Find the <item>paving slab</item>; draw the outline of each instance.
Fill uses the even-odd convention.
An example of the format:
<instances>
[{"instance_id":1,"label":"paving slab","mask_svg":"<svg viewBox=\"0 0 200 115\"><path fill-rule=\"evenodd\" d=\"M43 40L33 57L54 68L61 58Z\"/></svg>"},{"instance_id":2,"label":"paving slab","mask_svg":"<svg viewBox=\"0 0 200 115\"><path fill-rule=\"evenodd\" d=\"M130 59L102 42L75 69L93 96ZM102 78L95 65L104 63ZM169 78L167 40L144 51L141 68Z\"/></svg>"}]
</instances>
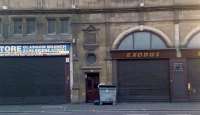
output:
<instances>
[{"instance_id":1,"label":"paving slab","mask_svg":"<svg viewBox=\"0 0 200 115\"><path fill-rule=\"evenodd\" d=\"M200 103L118 103L120 104L112 105L103 105L85 104L70 104L52 105L0 105L0 113L13 112L36 112L44 112L48 111L61 112L70 112L77 111L75 112L82 111L200 111Z\"/></svg>"}]
</instances>

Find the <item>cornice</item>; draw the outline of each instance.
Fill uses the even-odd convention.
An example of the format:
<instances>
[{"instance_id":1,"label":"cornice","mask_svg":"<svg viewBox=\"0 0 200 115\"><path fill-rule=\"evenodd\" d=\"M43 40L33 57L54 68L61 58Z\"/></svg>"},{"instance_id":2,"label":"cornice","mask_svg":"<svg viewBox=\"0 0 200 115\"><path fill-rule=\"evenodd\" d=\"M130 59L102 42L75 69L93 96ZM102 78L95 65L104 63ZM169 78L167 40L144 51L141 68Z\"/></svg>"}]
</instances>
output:
<instances>
[{"instance_id":1,"label":"cornice","mask_svg":"<svg viewBox=\"0 0 200 115\"><path fill-rule=\"evenodd\" d=\"M6 15L8 14L10 15L31 14L29 13L34 14L88 14L105 13L119 13L136 12L145 12L162 11L168 11L185 10L200 10L200 5L173 5L169 6L163 6L143 7L136 7L118 8L107 8L89 9L84 8L80 9L79 8L69 9L16 9L0 10L0 15Z\"/></svg>"}]
</instances>

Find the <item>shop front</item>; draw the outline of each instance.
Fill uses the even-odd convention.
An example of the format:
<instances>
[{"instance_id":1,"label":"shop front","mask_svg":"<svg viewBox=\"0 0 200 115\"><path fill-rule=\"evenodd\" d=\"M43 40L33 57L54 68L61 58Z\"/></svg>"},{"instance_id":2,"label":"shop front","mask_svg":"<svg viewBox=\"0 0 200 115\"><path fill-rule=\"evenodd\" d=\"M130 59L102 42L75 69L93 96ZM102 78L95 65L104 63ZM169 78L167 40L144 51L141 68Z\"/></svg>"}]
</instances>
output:
<instances>
[{"instance_id":1,"label":"shop front","mask_svg":"<svg viewBox=\"0 0 200 115\"><path fill-rule=\"evenodd\" d=\"M198 49L182 49L182 54L185 58L185 62L184 62L186 66L186 71L187 81L188 85L187 83L188 93L188 100L192 102L199 102L200 100L200 76L199 78L200 72L200 50Z\"/></svg>"},{"instance_id":2,"label":"shop front","mask_svg":"<svg viewBox=\"0 0 200 115\"><path fill-rule=\"evenodd\" d=\"M114 72L116 72L116 80L118 92L117 98L119 102L162 102L169 102L171 99L171 94L170 71L170 59L176 57L176 50L168 48L167 44L162 37L150 31L134 31L129 33L122 38L116 49L112 50L111 53L114 65L116 65Z\"/></svg>"},{"instance_id":3,"label":"shop front","mask_svg":"<svg viewBox=\"0 0 200 115\"><path fill-rule=\"evenodd\" d=\"M118 101L121 102L169 102L171 99L171 95L170 74L170 58L176 56L176 52L172 49L173 50L149 50L127 51L112 51L112 56L114 60L117 60L117 76L118 96Z\"/></svg>"},{"instance_id":4,"label":"shop front","mask_svg":"<svg viewBox=\"0 0 200 115\"><path fill-rule=\"evenodd\" d=\"M0 104L47 104L70 103L70 44L66 43L67 44L6 44L0 45L0 74L1 72L0 79Z\"/></svg>"},{"instance_id":5,"label":"shop front","mask_svg":"<svg viewBox=\"0 0 200 115\"><path fill-rule=\"evenodd\" d=\"M113 83L117 85L117 98L118 102L196 102L200 101L200 49L200 36L199 31L185 40L185 44L180 47L173 48L173 46L169 44L168 39L162 32L157 31L158 35L156 32L149 31L143 30L145 31L131 30L131 29L119 35L115 43L114 41L114 46L110 53L111 53L113 68Z\"/></svg>"}]
</instances>

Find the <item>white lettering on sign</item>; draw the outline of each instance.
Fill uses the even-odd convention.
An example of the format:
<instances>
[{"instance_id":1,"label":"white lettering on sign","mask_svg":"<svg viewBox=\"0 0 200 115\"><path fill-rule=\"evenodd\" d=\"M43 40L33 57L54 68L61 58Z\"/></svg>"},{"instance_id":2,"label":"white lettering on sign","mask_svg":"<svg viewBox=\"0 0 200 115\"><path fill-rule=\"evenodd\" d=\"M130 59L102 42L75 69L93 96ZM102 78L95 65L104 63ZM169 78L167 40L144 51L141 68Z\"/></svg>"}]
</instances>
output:
<instances>
[{"instance_id":1,"label":"white lettering on sign","mask_svg":"<svg viewBox=\"0 0 200 115\"><path fill-rule=\"evenodd\" d=\"M66 64L67 63L70 61L69 58L64 59L66 60Z\"/></svg>"},{"instance_id":2,"label":"white lettering on sign","mask_svg":"<svg viewBox=\"0 0 200 115\"><path fill-rule=\"evenodd\" d=\"M69 54L70 46L70 44L61 44L51 45L47 44L47 45L42 44L36 45L28 45L22 44L24 45L0 45L0 56L52 56L67 55Z\"/></svg>"},{"instance_id":3,"label":"white lettering on sign","mask_svg":"<svg viewBox=\"0 0 200 115\"><path fill-rule=\"evenodd\" d=\"M0 46L0 52L20 52L22 48L21 46Z\"/></svg>"}]
</instances>

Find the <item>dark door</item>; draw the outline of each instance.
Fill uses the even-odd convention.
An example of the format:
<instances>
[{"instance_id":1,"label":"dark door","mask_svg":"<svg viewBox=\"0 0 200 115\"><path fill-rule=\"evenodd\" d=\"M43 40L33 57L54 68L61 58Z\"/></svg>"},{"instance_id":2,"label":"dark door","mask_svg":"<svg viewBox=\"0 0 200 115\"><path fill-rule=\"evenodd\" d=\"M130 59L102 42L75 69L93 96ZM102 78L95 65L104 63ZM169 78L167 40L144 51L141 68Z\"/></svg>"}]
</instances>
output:
<instances>
[{"instance_id":1,"label":"dark door","mask_svg":"<svg viewBox=\"0 0 200 115\"><path fill-rule=\"evenodd\" d=\"M188 60L188 73L189 87L188 85L189 93L191 101L200 101L200 59L192 59Z\"/></svg>"},{"instance_id":2,"label":"dark door","mask_svg":"<svg viewBox=\"0 0 200 115\"><path fill-rule=\"evenodd\" d=\"M99 93L98 89L99 79L99 73L87 73L86 76L87 74L86 83L86 101L89 102L94 102L94 101L99 99Z\"/></svg>"},{"instance_id":3,"label":"dark door","mask_svg":"<svg viewBox=\"0 0 200 115\"><path fill-rule=\"evenodd\" d=\"M169 76L168 72L169 61L167 60L119 60L118 63L118 101L122 102L126 102L139 101L139 102L146 101L144 102L153 101L169 101Z\"/></svg>"},{"instance_id":4,"label":"dark door","mask_svg":"<svg viewBox=\"0 0 200 115\"><path fill-rule=\"evenodd\" d=\"M170 62L171 71L170 72L171 76L170 74L171 80L170 79L171 85L171 100L174 102L183 102L188 101L188 96L187 81L188 83L187 78L186 61L185 59L171 59Z\"/></svg>"}]
</instances>

